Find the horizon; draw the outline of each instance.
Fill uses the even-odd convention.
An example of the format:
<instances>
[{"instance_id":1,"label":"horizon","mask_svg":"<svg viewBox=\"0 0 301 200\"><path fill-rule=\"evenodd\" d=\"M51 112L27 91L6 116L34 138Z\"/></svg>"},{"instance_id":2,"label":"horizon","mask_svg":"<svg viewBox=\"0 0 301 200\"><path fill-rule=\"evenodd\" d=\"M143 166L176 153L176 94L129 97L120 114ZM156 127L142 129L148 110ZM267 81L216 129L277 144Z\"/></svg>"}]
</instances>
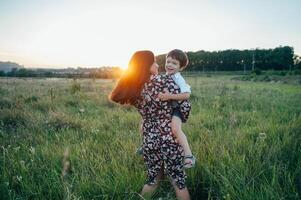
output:
<instances>
[{"instance_id":1,"label":"horizon","mask_svg":"<svg viewBox=\"0 0 301 200\"><path fill-rule=\"evenodd\" d=\"M301 15L299 11L301 7L301 2L296 0L284 1L274 1L268 0L264 1L240 2L233 0L230 4L219 0L211 2L190 0L185 2L177 1L145 1L131 0L126 2L110 1L91 1L87 3L83 1L58 1L44 2L33 0L22 2L4 0L0 2L0 44L0 60L15 62L27 68L46 68L89 67L118 66L126 68L131 55L138 50L147 49L153 51L155 55L162 55L175 48L193 52L202 50L209 51L221 51L229 49L269 49L281 46L292 46L296 55L301 55L301 28L297 25Z\"/></svg>"},{"instance_id":2,"label":"horizon","mask_svg":"<svg viewBox=\"0 0 301 200\"><path fill-rule=\"evenodd\" d=\"M74 69L81 68L95 68L118 67L122 69L126 69L125 68L115 65L105 65L87 66L52 66L42 67L36 66L28 67L24 65L21 63L16 62L8 60L6 61L0 60L0 62L9 62L18 64L23 67L29 69L65 69L70 68ZM237 50L241 51L248 50L254 50L259 49L257 50L268 49L273 49L278 47L270 48L264 48L256 47L258 48L246 49L230 49L216 50L208 51L203 49L195 51L186 51L186 53L189 52L195 52L202 51L211 52L215 52L231 50ZM156 56L164 55L166 53L155 55ZM297 54L294 52L295 55L301 56L301 55ZM280 47L284 47L282 46L277 46ZM286 46L288 45L283 45Z\"/></svg>"}]
</instances>

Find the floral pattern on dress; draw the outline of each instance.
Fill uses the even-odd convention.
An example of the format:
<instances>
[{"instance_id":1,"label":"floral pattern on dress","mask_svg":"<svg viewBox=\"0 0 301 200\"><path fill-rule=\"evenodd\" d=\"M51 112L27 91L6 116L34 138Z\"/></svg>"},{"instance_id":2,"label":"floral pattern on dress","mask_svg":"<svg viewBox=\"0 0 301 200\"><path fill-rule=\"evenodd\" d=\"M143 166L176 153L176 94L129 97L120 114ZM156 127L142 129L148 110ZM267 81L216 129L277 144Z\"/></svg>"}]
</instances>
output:
<instances>
[{"instance_id":1,"label":"floral pattern on dress","mask_svg":"<svg viewBox=\"0 0 301 200\"><path fill-rule=\"evenodd\" d=\"M164 171L177 185L180 189L185 188L185 182L186 176L182 167L183 165L184 152L182 146L178 144L171 130L172 108L170 101L162 101L157 98L158 94L165 91L166 89L171 93L179 93L180 89L169 75L159 75L152 78L149 82L145 84L141 92L141 98L137 99L136 106L143 119L143 155L145 164L147 168L148 184L156 184L156 178L160 171L162 164L164 167ZM180 110L185 120L187 120L190 112L190 105L188 101L182 101L180 104Z\"/></svg>"}]
</instances>

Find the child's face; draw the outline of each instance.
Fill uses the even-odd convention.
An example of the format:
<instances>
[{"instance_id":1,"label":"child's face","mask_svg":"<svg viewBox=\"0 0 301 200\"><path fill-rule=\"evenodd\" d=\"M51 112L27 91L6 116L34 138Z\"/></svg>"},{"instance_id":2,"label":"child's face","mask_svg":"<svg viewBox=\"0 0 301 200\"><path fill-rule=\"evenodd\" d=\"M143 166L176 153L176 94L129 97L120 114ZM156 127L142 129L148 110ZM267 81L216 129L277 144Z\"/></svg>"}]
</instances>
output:
<instances>
[{"instance_id":1,"label":"child's face","mask_svg":"<svg viewBox=\"0 0 301 200\"><path fill-rule=\"evenodd\" d=\"M171 57L167 57L166 60L165 67L165 71L166 69L167 74L171 75L176 73L180 71L180 62L177 60Z\"/></svg>"},{"instance_id":2,"label":"child's face","mask_svg":"<svg viewBox=\"0 0 301 200\"><path fill-rule=\"evenodd\" d=\"M155 61L150 68L150 73L153 75L157 75L158 74L158 70L159 66L156 62L157 61Z\"/></svg>"}]
</instances>

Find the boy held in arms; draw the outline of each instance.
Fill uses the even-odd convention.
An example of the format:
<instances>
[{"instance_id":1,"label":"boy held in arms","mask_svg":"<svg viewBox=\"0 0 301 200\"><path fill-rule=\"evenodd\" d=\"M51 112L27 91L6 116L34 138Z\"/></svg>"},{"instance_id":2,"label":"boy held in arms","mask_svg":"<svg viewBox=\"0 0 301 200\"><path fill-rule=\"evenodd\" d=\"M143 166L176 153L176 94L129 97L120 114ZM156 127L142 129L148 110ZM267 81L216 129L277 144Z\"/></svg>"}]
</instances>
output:
<instances>
[{"instance_id":1,"label":"boy held in arms","mask_svg":"<svg viewBox=\"0 0 301 200\"><path fill-rule=\"evenodd\" d=\"M174 94L166 92L158 95L159 99L164 100L162 101L172 100L173 109L172 124L172 132L176 137L180 145L183 147L185 156L184 161L184 168L189 168L194 167L195 163L195 157L193 156L187 140L187 138L181 128L183 120L182 115L179 108L179 101L188 100L190 96L191 92L190 86L186 82L180 73L182 71L187 67L189 61L186 53L179 49L175 49L171 51L166 55L166 61L165 66L166 74L171 75L172 78L179 87L181 92L178 94Z\"/></svg>"}]
</instances>

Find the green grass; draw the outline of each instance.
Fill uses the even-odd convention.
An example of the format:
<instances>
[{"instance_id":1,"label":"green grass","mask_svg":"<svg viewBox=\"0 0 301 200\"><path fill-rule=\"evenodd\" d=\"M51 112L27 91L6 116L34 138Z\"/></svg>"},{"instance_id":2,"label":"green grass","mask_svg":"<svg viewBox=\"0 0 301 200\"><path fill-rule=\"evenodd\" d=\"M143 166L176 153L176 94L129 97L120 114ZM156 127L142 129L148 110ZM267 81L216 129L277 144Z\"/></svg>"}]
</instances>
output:
<instances>
[{"instance_id":1,"label":"green grass","mask_svg":"<svg viewBox=\"0 0 301 200\"><path fill-rule=\"evenodd\" d=\"M79 80L75 83L73 79L0 79L0 199L143 199L138 195L145 181L145 169L142 157L135 155L135 150L141 142L138 126L140 116L134 108L119 106L108 101L107 96L115 83L113 80ZM188 77L187 81L191 84L193 93L191 97L192 111L189 120L183 127L193 151L197 158L196 167L187 171L187 185L193 199L300 199L301 186L301 86L295 85L273 83L237 81L231 80L232 76L213 76L211 77ZM167 178L153 198L174 199L175 195ZM70 168L66 171L67 175L62 178L63 156L67 148L69 152Z\"/></svg>"}]
</instances>

